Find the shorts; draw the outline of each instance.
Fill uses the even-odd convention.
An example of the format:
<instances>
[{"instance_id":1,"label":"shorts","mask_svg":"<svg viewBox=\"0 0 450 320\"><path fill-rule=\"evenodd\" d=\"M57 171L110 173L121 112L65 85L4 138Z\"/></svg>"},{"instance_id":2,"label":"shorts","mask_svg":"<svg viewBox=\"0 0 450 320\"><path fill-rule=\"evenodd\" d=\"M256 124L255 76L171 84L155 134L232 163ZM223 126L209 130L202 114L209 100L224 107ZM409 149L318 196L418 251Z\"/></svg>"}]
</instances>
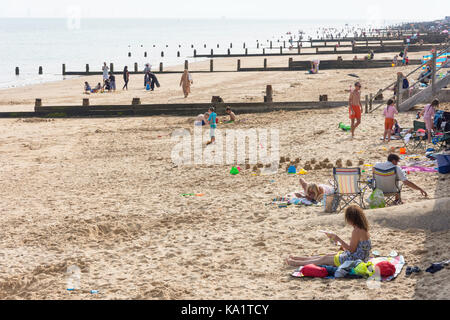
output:
<instances>
[{"instance_id":1,"label":"shorts","mask_svg":"<svg viewBox=\"0 0 450 320\"><path fill-rule=\"evenodd\" d=\"M215 129L217 128L210 128L210 136L211 138L215 137Z\"/></svg>"},{"instance_id":2,"label":"shorts","mask_svg":"<svg viewBox=\"0 0 450 320\"><path fill-rule=\"evenodd\" d=\"M352 119L361 119L361 110L360 106L351 106L349 109L349 118ZM353 116L351 112L352 111L354 112Z\"/></svg>"},{"instance_id":3,"label":"shorts","mask_svg":"<svg viewBox=\"0 0 450 320\"><path fill-rule=\"evenodd\" d=\"M424 123L425 121L426 129L429 131L427 132L431 132L431 131L433 128L433 120L430 118L424 118Z\"/></svg>"},{"instance_id":4,"label":"shorts","mask_svg":"<svg viewBox=\"0 0 450 320\"><path fill-rule=\"evenodd\" d=\"M385 131L392 130L393 127L395 123L393 118L385 118Z\"/></svg>"},{"instance_id":5,"label":"shorts","mask_svg":"<svg viewBox=\"0 0 450 320\"><path fill-rule=\"evenodd\" d=\"M336 267L339 267L341 264L340 259L340 255L345 252L341 251L337 253L334 257L334 263Z\"/></svg>"}]
</instances>

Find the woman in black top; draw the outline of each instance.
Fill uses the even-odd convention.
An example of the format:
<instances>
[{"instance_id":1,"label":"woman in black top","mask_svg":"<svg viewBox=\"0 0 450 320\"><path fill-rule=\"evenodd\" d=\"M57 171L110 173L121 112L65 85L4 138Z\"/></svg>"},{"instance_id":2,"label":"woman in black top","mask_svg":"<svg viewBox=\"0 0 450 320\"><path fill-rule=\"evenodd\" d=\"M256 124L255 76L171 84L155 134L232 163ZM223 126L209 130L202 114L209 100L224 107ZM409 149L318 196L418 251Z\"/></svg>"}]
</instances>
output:
<instances>
[{"instance_id":1,"label":"woman in black top","mask_svg":"<svg viewBox=\"0 0 450 320\"><path fill-rule=\"evenodd\" d=\"M123 87L123 89L124 91L126 87L127 91L128 89L129 75L128 68L126 65L123 72L123 78L125 83Z\"/></svg>"}]
</instances>

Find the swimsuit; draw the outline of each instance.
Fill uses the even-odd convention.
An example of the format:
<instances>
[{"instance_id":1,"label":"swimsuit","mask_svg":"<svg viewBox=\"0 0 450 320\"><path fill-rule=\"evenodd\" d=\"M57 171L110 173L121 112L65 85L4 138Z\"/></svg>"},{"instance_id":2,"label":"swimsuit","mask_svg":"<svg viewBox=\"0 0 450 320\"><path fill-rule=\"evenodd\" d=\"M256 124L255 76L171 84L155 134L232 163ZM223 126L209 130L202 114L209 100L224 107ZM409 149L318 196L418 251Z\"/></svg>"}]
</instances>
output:
<instances>
[{"instance_id":1,"label":"swimsuit","mask_svg":"<svg viewBox=\"0 0 450 320\"><path fill-rule=\"evenodd\" d=\"M365 262L367 262L369 258L370 254L371 246L371 241L370 239L368 240L359 242L356 251L353 253L349 252L351 251L339 252L334 258L334 259L335 266L339 266L338 267L347 261L361 260Z\"/></svg>"}]
</instances>

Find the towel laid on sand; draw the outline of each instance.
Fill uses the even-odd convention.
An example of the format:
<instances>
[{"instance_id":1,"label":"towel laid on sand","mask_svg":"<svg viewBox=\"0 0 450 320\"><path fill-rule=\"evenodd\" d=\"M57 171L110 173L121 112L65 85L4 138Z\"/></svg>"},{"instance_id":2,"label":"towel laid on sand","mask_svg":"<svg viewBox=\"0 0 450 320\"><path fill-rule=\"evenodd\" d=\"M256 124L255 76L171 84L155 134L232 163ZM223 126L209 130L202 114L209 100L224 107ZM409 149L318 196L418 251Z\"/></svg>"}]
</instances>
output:
<instances>
[{"instance_id":1,"label":"towel laid on sand","mask_svg":"<svg viewBox=\"0 0 450 320\"><path fill-rule=\"evenodd\" d=\"M404 256L398 256L396 257L382 257L372 258L368 261L371 262L376 266L379 263L385 261L389 262L395 266L395 271L394 275L387 277L381 277L377 271L372 277L367 278L370 280L378 280L384 282L390 281L396 278L401 272L405 264ZM292 277L299 278L305 278L302 272L303 266L295 270L291 275ZM356 277L350 274L346 274L344 278L362 278L360 277ZM330 275L324 279L336 279L335 276Z\"/></svg>"}]
</instances>

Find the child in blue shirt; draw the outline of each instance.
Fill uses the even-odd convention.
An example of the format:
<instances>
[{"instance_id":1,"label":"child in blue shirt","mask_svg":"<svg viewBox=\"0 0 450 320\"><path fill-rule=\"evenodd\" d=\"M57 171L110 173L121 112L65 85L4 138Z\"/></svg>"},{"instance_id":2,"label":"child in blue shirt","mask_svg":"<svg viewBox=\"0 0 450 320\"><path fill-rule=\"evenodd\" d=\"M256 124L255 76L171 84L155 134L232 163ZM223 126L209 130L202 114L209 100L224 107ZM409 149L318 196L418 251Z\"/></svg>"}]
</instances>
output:
<instances>
[{"instance_id":1,"label":"child in blue shirt","mask_svg":"<svg viewBox=\"0 0 450 320\"><path fill-rule=\"evenodd\" d=\"M209 109L210 114L208 120L209 125L210 123L210 133L211 141L210 141L206 144L208 145L215 142L215 130L217 127L216 121L217 115L215 112L214 106Z\"/></svg>"}]
</instances>

